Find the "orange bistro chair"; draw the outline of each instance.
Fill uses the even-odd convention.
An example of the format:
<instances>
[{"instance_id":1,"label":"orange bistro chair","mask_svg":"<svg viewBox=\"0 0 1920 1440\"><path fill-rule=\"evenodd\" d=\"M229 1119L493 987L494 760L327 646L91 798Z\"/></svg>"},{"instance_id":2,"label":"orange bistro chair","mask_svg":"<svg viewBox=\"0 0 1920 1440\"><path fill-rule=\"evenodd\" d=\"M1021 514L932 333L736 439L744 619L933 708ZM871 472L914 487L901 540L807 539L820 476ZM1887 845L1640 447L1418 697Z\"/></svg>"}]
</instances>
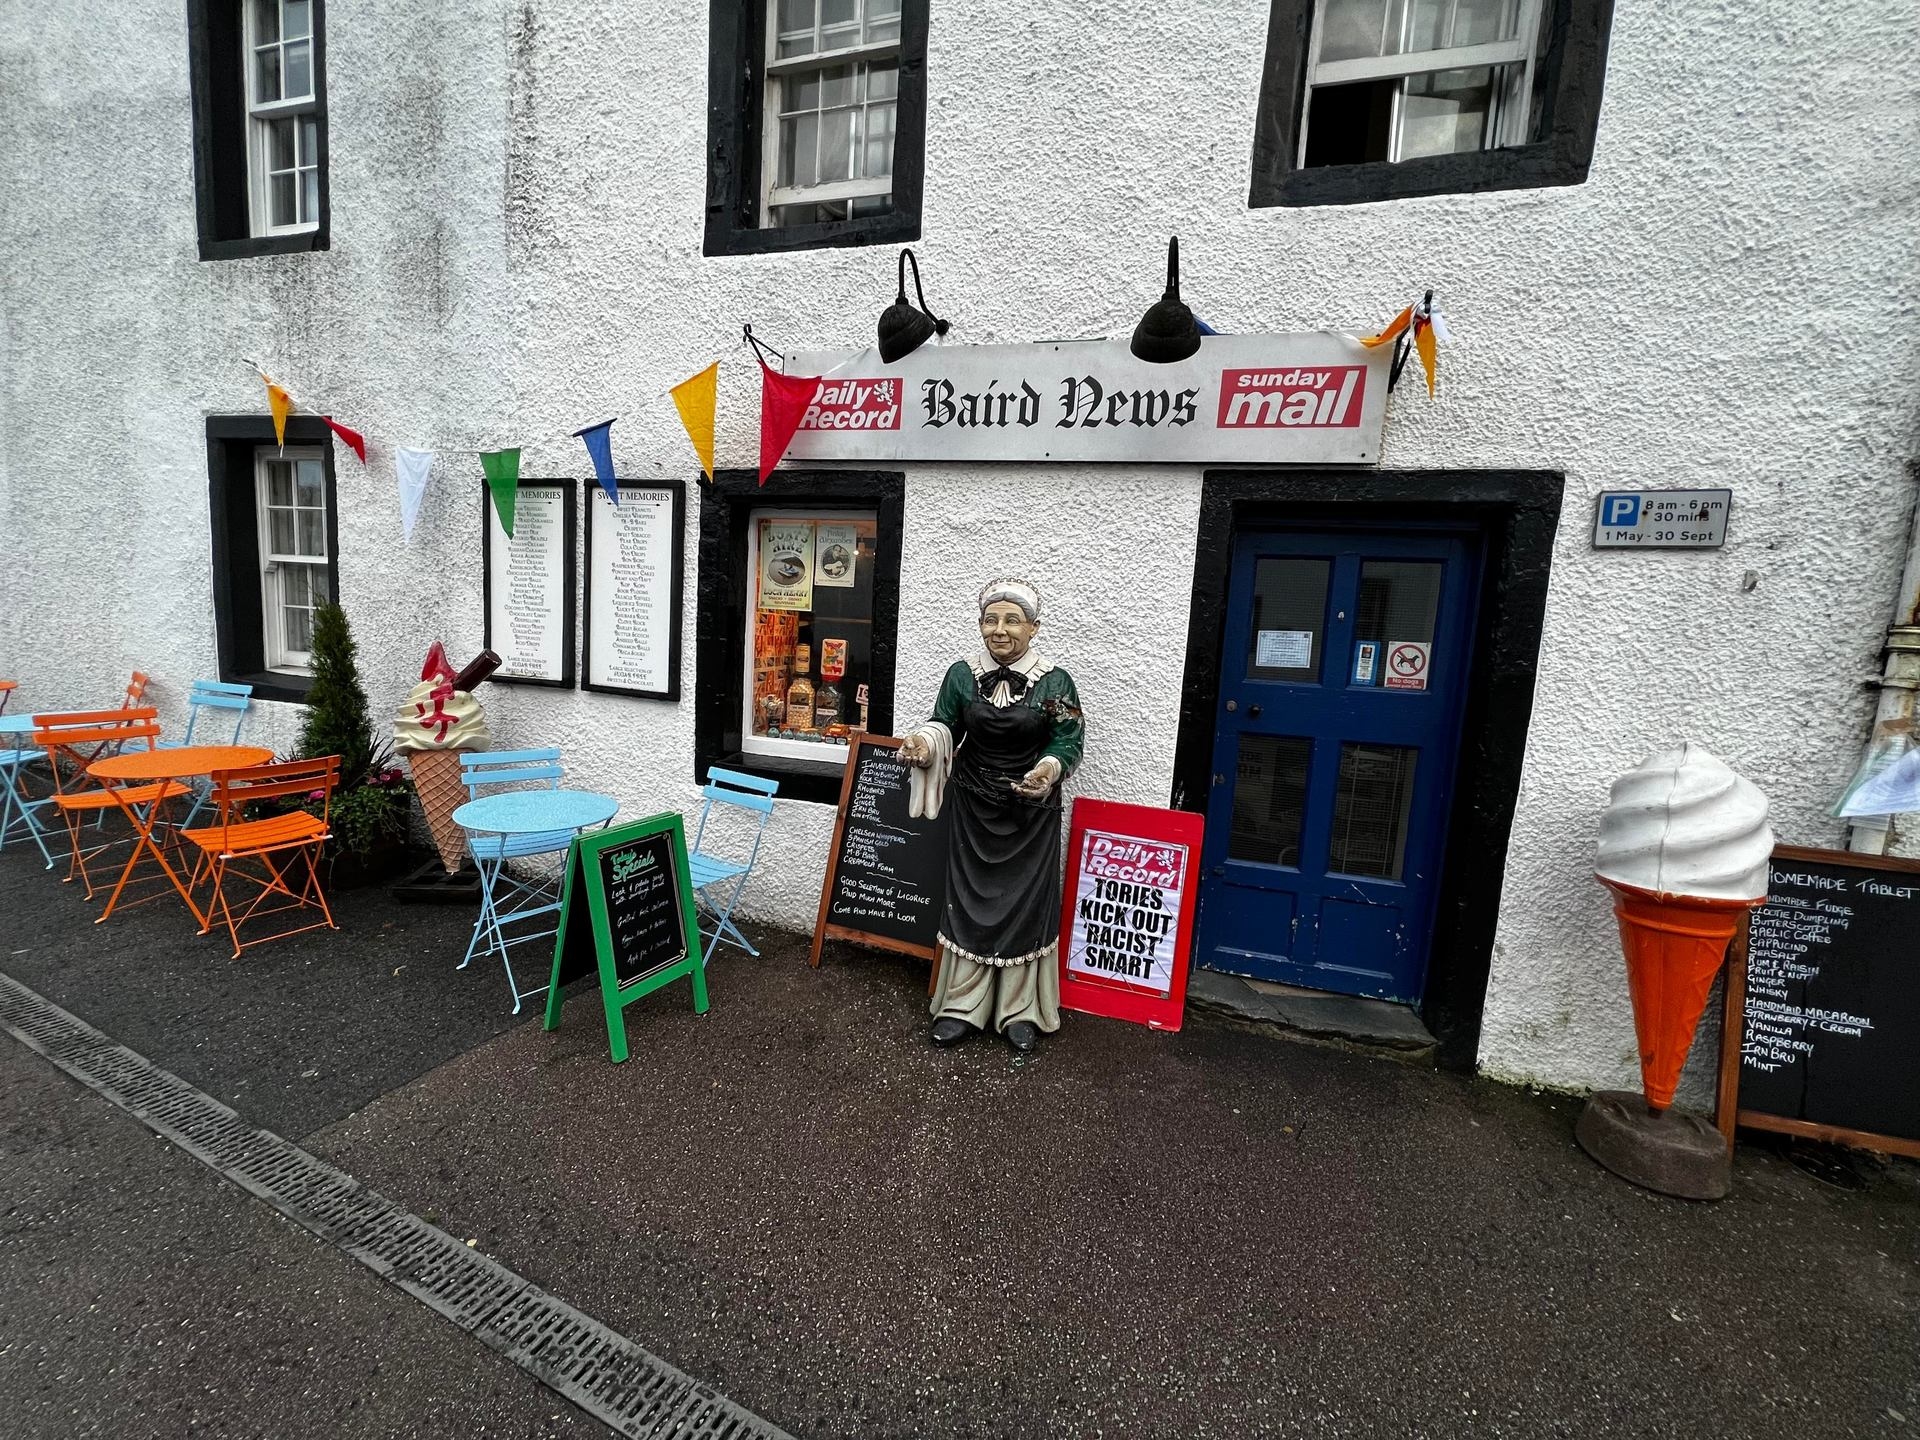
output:
<instances>
[{"instance_id":1,"label":"orange bistro chair","mask_svg":"<svg viewBox=\"0 0 1920 1440\"><path fill-rule=\"evenodd\" d=\"M126 706L119 709L39 715L34 717L33 743L47 751L55 788L50 800L65 822L71 846L69 870L64 879L82 878L89 900L94 894L87 862L109 847L98 842L83 850L79 828L87 817L102 818L123 803L136 806L156 805L189 791L186 785L170 780L113 789L87 773L87 768L100 753L144 741L144 749L152 750L160 731L155 708Z\"/></svg>"},{"instance_id":2,"label":"orange bistro chair","mask_svg":"<svg viewBox=\"0 0 1920 1440\"><path fill-rule=\"evenodd\" d=\"M214 825L182 831L182 839L201 849L190 890L205 872L215 889L203 934L210 930L215 911L228 927L235 959L249 946L323 927L336 929L321 885L317 867L328 838L331 799L338 782L341 759L338 755L214 772L211 804L220 821ZM308 908L317 909L321 919L242 942L239 929L252 919ZM260 801L319 798L323 808L319 817L300 809L255 819L246 818L248 807ZM258 887L238 914L227 891L229 883ZM242 866L241 862L258 862L258 870ZM276 896L289 903L269 904Z\"/></svg>"},{"instance_id":3,"label":"orange bistro chair","mask_svg":"<svg viewBox=\"0 0 1920 1440\"><path fill-rule=\"evenodd\" d=\"M123 695L120 710L125 711L142 707L150 680L146 673L136 670L131 673L131 677ZM120 752L118 743L108 742L97 745L84 758L89 763L108 754Z\"/></svg>"}]
</instances>

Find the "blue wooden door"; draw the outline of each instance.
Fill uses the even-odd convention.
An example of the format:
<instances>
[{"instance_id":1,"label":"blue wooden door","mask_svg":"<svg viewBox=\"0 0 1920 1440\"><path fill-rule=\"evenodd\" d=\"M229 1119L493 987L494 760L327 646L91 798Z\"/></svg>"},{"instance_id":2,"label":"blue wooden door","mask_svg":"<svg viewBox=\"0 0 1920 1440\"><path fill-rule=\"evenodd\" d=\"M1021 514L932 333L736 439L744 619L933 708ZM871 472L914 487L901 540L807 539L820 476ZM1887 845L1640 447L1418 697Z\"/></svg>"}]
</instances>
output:
<instances>
[{"instance_id":1,"label":"blue wooden door","mask_svg":"<svg viewBox=\"0 0 1920 1440\"><path fill-rule=\"evenodd\" d=\"M1354 531L1245 535L1236 540L1222 650L1199 923L1199 963L1213 969L1317 989L1416 1003L1421 999L1443 855L1477 596L1477 545L1466 534Z\"/></svg>"}]
</instances>

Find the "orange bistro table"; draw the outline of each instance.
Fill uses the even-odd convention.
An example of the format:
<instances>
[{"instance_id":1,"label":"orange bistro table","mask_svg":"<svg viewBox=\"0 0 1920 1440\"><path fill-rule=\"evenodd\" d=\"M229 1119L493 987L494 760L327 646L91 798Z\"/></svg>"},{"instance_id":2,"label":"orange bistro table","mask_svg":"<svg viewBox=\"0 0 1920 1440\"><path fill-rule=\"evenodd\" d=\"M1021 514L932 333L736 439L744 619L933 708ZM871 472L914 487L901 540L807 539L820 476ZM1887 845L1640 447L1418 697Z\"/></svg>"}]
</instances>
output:
<instances>
[{"instance_id":1,"label":"orange bistro table","mask_svg":"<svg viewBox=\"0 0 1920 1440\"><path fill-rule=\"evenodd\" d=\"M17 688L18 681L7 679L0 679L0 713L4 713L7 704L11 697L12 692Z\"/></svg>"},{"instance_id":2,"label":"orange bistro table","mask_svg":"<svg viewBox=\"0 0 1920 1440\"><path fill-rule=\"evenodd\" d=\"M105 785L140 836L97 923L105 920L112 912L143 851L150 853L187 905L204 934L209 918L200 911L189 890L151 836L161 810L158 800L148 807L148 817L143 821L136 807L118 799L121 788L148 782L186 779L209 775L217 771L247 768L271 762L274 753L265 747L238 745L206 745L124 752L92 763L86 772Z\"/></svg>"}]
</instances>

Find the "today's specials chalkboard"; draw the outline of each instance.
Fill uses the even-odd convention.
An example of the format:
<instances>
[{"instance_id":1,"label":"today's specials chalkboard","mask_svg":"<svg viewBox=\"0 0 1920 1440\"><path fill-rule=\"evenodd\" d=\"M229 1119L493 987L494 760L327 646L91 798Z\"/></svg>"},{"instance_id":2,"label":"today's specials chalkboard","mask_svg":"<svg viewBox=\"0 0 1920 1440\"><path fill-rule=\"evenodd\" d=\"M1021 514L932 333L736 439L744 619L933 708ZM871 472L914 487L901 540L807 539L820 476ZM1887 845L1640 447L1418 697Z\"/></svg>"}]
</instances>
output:
<instances>
[{"instance_id":1,"label":"today's specials chalkboard","mask_svg":"<svg viewBox=\"0 0 1920 1440\"><path fill-rule=\"evenodd\" d=\"M824 939L845 939L930 959L936 958L937 936L945 901L948 824L946 812L934 820L909 816L909 766L898 757L899 739L856 732L851 741L810 961L817 968Z\"/></svg>"},{"instance_id":2,"label":"today's specials chalkboard","mask_svg":"<svg viewBox=\"0 0 1920 1440\"><path fill-rule=\"evenodd\" d=\"M1920 973L1920 863L1852 853L1781 846L1774 851L1767 902L1751 914L1743 985L1737 972L1728 985L1727 1046L1738 1040L1738 1063L1727 1053L1722 1082L1733 1081L1738 1123L1920 1154Z\"/></svg>"},{"instance_id":3,"label":"today's specials chalkboard","mask_svg":"<svg viewBox=\"0 0 1920 1440\"><path fill-rule=\"evenodd\" d=\"M577 837L568 852L544 1027L550 1031L558 1025L564 986L592 971L598 972L613 1061L624 1061L629 1053L622 1011L626 1005L683 976L691 979L696 1013L705 1013L708 1001L682 817L671 813Z\"/></svg>"}]
</instances>

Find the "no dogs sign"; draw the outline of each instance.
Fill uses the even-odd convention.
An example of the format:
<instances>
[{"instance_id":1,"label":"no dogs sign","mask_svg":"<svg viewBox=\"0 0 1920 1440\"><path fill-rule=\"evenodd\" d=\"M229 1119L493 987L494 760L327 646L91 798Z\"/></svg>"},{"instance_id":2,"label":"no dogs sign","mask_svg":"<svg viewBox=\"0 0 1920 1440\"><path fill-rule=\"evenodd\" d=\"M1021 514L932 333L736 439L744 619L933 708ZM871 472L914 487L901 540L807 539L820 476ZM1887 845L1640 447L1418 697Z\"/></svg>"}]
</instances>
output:
<instances>
[{"instance_id":1,"label":"no dogs sign","mask_svg":"<svg viewBox=\"0 0 1920 1440\"><path fill-rule=\"evenodd\" d=\"M1084 798L1073 802L1061 951L1061 1004L1067 1008L1141 1023L1157 1029L1178 1030L1182 1022L1203 819L1193 814Z\"/></svg>"},{"instance_id":2,"label":"no dogs sign","mask_svg":"<svg viewBox=\"0 0 1920 1440\"><path fill-rule=\"evenodd\" d=\"M1430 642L1390 641L1386 647L1386 663L1384 685L1386 689L1427 690L1431 647Z\"/></svg>"}]
</instances>

